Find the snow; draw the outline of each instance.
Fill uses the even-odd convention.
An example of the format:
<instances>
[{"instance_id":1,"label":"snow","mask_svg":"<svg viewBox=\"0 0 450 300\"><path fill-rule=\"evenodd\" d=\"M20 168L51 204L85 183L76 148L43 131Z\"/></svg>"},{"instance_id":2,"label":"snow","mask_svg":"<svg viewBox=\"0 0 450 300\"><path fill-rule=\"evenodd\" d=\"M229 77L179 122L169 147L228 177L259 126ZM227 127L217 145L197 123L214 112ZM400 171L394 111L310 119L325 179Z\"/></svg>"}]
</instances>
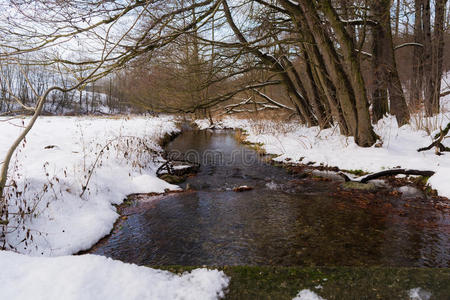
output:
<instances>
[{"instance_id":1,"label":"snow","mask_svg":"<svg viewBox=\"0 0 450 300\"><path fill-rule=\"evenodd\" d=\"M20 146L11 163L10 174L14 174L9 183L18 187L9 187L6 192L9 203L9 213L19 212L19 208L26 209L34 209L34 213L25 217L24 223L10 214L10 228L19 228L7 234L6 238L11 248L19 252L34 255L56 256L72 254L90 248L100 239L111 232L118 215L113 204L120 204L126 196L132 193L161 193L167 190L176 190L180 188L157 178L155 173L162 160L158 153L161 149L157 141L166 134L178 130L172 117L163 116L154 118L136 117L95 118L85 117L40 117L26 139L26 144ZM28 118L9 121L5 118L0 118L0 156L2 160L9 146L21 131L22 122L28 122ZM92 169L92 175L84 195L80 196L89 177ZM157 151L155 155L147 150Z\"/></svg>"},{"instance_id":2,"label":"snow","mask_svg":"<svg viewBox=\"0 0 450 300\"><path fill-rule=\"evenodd\" d=\"M293 122L286 123L262 120L239 119L235 117L226 117L216 124L214 128L237 128L244 129L248 135L246 140L253 143L262 143L264 148L267 153L278 155L274 160L312 163L316 166L323 165L337 167L350 170L362 170L368 172L374 172L397 167L410 169L431 170L436 172L427 182L442 196L450 198L450 154L439 156L435 155L434 150L417 153L417 149L429 145L432 140L431 135L435 134L439 126L445 127L450 120L450 96L443 103L442 113L436 117L426 118L414 115L411 124L403 126L399 128L393 115L386 117L378 122L374 129L383 141L382 147L363 148L356 145L352 137L341 136L337 127L321 130L317 127L308 128ZM197 125L203 129L209 128L209 120L196 120ZM448 146L449 138L444 143Z\"/></svg>"},{"instance_id":3,"label":"snow","mask_svg":"<svg viewBox=\"0 0 450 300\"><path fill-rule=\"evenodd\" d=\"M166 299L216 299L224 297L224 289L229 285L229 278L220 270L196 269L190 272L178 275L165 271L125 263L100 256L92 255L52 257L32 257L5 251L0 251L0 299L13 299L17 300L26 299L44 300L61 299Z\"/></svg>"},{"instance_id":4,"label":"snow","mask_svg":"<svg viewBox=\"0 0 450 300\"><path fill-rule=\"evenodd\" d=\"M419 287L418 288L414 288L409 290L409 296L410 300L428 300L430 299L432 294L429 292Z\"/></svg>"},{"instance_id":5,"label":"snow","mask_svg":"<svg viewBox=\"0 0 450 300\"><path fill-rule=\"evenodd\" d=\"M413 288L408 291L408 295L410 300L427 300L431 299L431 293L419 287L417 288ZM302 289L296 296L293 300L326 300L312 291L308 289ZM320 288L322 288L321 285Z\"/></svg>"},{"instance_id":6,"label":"snow","mask_svg":"<svg viewBox=\"0 0 450 300\"><path fill-rule=\"evenodd\" d=\"M312 291L308 289L304 289L299 292L293 300L326 300L315 293Z\"/></svg>"}]
</instances>

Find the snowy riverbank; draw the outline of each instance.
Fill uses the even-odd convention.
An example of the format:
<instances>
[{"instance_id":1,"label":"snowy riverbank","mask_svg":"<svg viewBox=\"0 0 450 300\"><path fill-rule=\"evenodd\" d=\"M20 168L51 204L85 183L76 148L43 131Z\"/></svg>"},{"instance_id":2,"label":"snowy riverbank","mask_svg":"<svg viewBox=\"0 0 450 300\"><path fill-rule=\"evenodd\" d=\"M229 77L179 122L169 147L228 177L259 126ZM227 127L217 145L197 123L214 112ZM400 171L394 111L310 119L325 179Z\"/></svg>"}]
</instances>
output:
<instances>
[{"instance_id":1,"label":"snowy riverbank","mask_svg":"<svg viewBox=\"0 0 450 300\"><path fill-rule=\"evenodd\" d=\"M305 164L310 163L316 166L322 165L351 170L362 170L368 172L374 172L397 167L424 170L431 170L436 172L428 181L432 188L436 189L441 196L450 198L450 153L440 156L434 155L434 150L423 152L416 152L420 148L429 145L432 140L430 134L426 132L425 128L444 126L450 121L449 104L439 116L430 119L414 116L410 125L406 125L399 128L394 117L387 117L379 121L375 128L376 133L380 136L383 142L382 147L362 148L356 145L353 138L340 135L338 127L322 130L317 127L308 128L295 122L283 123L264 120L253 120L228 117L215 124L216 127L231 128L239 128L245 130L247 142L260 143L267 153L278 155L274 160L279 161L285 161L300 162ZM197 125L202 129L209 128L209 120L197 120ZM448 147L450 142L447 138L446 144Z\"/></svg>"},{"instance_id":2,"label":"snowy riverbank","mask_svg":"<svg viewBox=\"0 0 450 300\"><path fill-rule=\"evenodd\" d=\"M7 198L9 205L9 233L5 236L10 249L30 256L7 251L0 251L0 299L217 299L222 297L230 279L220 270L197 269L181 275L126 263L95 255L65 256L89 248L110 232L118 216L114 204L120 204L129 193L159 193L180 188L157 178L155 172L161 162L159 141L167 134L177 132L174 119L170 117L147 118L141 117L126 118L52 117L41 117L15 155L11 167L12 180L7 191ZM9 146L19 134L28 119L14 119L0 118L0 157L4 157ZM23 211L27 213L29 208L32 212L27 214L23 222L12 213ZM37 257L33 256L61 256L57 257Z\"/></svg>"},{"instance_id":3,"label":"snowy riverbank","mask_svg":"<svg viewBox=\"0 0 450 300\"><path fill-rule=\"evenodd\" d=\"M165 189L176 190L178 186L168 184L156 177L155 172L161 158L158 154L153 153L161 150L158 142L165 134L178 131L172 117L149 118L139 117L128 118L50 117L40 117L27 137L25 144L20 146L13 159L10 170L12 176L11 187L6 191L9 204L10 220L9 232L6 237L10 248L25 254L51 256L66 255L90 248L101 238L110 232L118 215L113 204L120 204L128 194L135 193L164 192ZM3 158L9 146L21 131L22 121L26 124L27 119L8 120L2 117L0 124L0 157ZM29 208L33 212L26 216L23 225L12 213L19 212L19 208L26 212ZM85 185L87 190L82 193ZM14 230L15 225L20 228Z\"/></svg>"}]
</instances>

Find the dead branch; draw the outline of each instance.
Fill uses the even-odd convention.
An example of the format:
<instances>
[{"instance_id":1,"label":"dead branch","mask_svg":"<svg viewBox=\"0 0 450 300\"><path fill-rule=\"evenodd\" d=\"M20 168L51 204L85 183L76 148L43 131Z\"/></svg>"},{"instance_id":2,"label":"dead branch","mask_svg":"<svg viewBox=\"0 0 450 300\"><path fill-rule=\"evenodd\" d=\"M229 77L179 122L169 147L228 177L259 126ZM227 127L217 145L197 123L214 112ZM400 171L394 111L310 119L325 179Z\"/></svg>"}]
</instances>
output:
<instances>
[{"instance_id":1,"label":"dead branch","mask_svg":"<svg viewBox=\"0 0 450 300\"><path fill-rule=\"evenodd\" d=\"M426 147L420 148L416 151L420 152L430 150L433 148L435 148L436 155L440 155L444 154L441 152L450 152L450 147L446 147L442 142L446 137L447 139L447 135L450 129L450 123L448 123L446 127L442 130L442 128L441 128L439 133L434 136L434 140L433 141L430 145Z\"/></svg>"}]
</instances>

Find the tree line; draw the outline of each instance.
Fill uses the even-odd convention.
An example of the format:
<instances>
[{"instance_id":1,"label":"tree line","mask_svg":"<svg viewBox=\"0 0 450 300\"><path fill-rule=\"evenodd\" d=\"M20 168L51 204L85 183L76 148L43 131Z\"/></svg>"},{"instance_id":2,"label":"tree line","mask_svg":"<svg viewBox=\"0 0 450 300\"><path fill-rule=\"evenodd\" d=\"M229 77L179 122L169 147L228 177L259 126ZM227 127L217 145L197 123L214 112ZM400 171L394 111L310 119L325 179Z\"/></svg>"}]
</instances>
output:
<instances>
[{"instance_id":1,"label":"tree line","mask_svg":"<svg viewBox=\"0 0 450 300\"><path fill-rule=\"evenodd\" d=\"M445 62L449 23L448 0L377 0L218 0L50 1L0 0L3 16L0 22L0 86L8 86L8 70L18 70L22 76L17 85L7 92L8 101L13 101L32 115L24 130L12 144L3 161L0 174L0 194L4 194L10 160L15 150L30 130L52 95L74 93L101 81L116 78L112 83L117 93L143 110L177 113L202 113L206 115L219 108L226 113L268 110L284 110L297 117L302 124L324 128L337 125L343 135L353 136L357 144L365 147L374 145L378 138L371 125L388 113L395 116L400 127L408 122L413 108L423 105L428 116L438 114L442 75L449 67ZM46 85L25 70L40 68L59 78ZM407 50L412 53L408 66L398 65L399 53ZM411 76L402 79L399 71L408 68ZM20 95L20 85L28 86L28 94Z\"/></svg>"},{"instance_id":2,"label":"tree line","mask_svg":"<svg viewBox=\"0 0 450 300\"><path fill-rule=\"evenodd\" d=\"M308 126L319 126L324 129L338 123L341 133L353 137L359 146L371 146L378 139L371 126L387 114L394 114L400 127L409 122L410 114L423 107L427 117L439 113L443 74L450 68L444 62L444 57L450 58L445 42L449 37L449 21L448 2L443 0L429 1L382 0L378 1L325 0L307 1L271 1L253 0L249 1L220 1L219 7L207 23L193 29L169 46L158 50L157 55L141 57L130 64L121 88L131 101L147 109L171 112L206 112L219 109L226 113L279 109L295 112L300 122ZM186 22L195 22L196 8L182 14ZM195 1L180 1L185 5L193 5ZM399 68L397 59L403 64Z\"/></svg>"}]
</instances>

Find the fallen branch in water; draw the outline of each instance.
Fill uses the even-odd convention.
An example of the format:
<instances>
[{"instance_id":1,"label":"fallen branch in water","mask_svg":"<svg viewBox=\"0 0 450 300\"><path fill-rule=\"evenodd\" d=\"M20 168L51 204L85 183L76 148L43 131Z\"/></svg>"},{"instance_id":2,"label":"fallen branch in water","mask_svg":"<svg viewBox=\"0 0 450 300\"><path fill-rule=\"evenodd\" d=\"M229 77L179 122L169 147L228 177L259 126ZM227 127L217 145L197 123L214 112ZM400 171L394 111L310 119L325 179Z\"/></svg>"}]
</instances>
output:
<instances>
[{"instance_id":1,"label":"fallen branch in water","mask_svg":"<svg viewBox=\"0 0 450 300\"><path fill-rule=\"evenodd\" d=\"M374 173L361 177L357 180L352 179L346 174L342 172L340 172L337 174L344 178L345 182L353 182L366 183L371 180L386 176L398 175L402 174L403 175L418 175L428 177L432 176L436 172L432 171L427 171L408 169L393 169L389 170L386 170Z\"/></svg>"}]
</instances>

